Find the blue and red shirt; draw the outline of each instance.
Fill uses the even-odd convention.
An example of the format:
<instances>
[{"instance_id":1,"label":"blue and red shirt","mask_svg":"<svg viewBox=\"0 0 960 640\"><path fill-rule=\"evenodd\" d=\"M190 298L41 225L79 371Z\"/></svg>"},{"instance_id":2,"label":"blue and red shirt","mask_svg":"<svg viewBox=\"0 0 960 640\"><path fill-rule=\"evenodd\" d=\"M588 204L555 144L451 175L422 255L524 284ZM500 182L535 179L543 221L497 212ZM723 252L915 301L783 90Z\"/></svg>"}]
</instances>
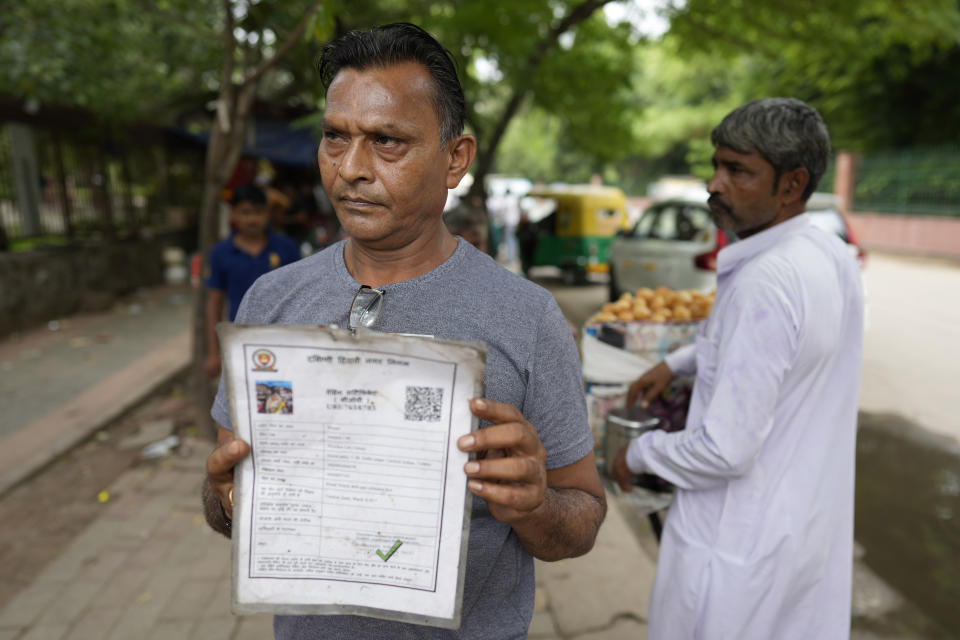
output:
<instances>
[{"instance_id":1,"label":"blue and red shirt","mask_svg":"<svg viewBox=\"0 0 960 640\"><path fill-rule=\"evenodd\" d=\"M287 237L267 231L267 244L260 253L254 256L235 246L233 242L233 234L213 247L209 257L210 270L206 285L211 288L225 292L229 301L229 320L234 321L243 296L256 279L267 272L300 259L300 253L295 243Z\"/></svg>"}]
</instances>

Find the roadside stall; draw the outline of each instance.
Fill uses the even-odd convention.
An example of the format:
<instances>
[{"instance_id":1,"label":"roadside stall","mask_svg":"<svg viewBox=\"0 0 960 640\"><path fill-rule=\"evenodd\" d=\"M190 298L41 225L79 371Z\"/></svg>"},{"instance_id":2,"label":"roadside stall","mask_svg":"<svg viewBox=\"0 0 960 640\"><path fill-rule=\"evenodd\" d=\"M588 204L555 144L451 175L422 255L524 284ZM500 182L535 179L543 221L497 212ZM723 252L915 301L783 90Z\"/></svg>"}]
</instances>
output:
<instances>
[{"instance_id":1,"label":"roadside stall","mask_svg":"<svg viewBox=\"0 0 960 640\"><path fill-rule=\"evenodd\" d=\"M586 322L581 338L582 362L589 422L594 435L595 453L602 476L609 487L638 514L647 515L658 539L661 527L659 512L667 508L672 501L673 487L661 479L647 474L635 477L635 489L628 493L620 491L610 477L608 466L621 446L648 430L655 429L674 431L683 429L692 389L693 379L679 377L645 409L626 406L627 389L631 383L675 349L694 342L701 322L708 316L715 294L692 290L674 291L662 286L656 289L642 288L633 293L624 293L617 301L607 303Z\"/></svg>"}]
</instances>

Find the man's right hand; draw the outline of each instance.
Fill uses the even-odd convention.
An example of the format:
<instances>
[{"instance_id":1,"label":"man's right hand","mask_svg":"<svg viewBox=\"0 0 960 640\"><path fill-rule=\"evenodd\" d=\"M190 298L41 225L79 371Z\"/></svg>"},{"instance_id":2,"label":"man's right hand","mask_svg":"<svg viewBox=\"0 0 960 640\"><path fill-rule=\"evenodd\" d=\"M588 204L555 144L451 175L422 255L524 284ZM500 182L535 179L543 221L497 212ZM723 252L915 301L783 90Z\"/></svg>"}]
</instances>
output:
<instances>
[{"instance_id":1,"label":"man's right hand","mask_svg":"<svg viewBox=\"0 0 960 640\"><path fill-rule=\"evenodd\" d=\"M659 364L647 371L629 386L626 402L628 408L634 406L638 396L642 396L641 401L641 407L647 408L650 402L667 387L674 378L674 374L667 365L665 361L661 361Z\"/></svg>"},{"instance_id":2,"label":"man's right hand","mask_svg":"<svg viewBox=\"0 0 960 640\"><path fill-rule=\"evenodd\" d=\"M230 499L230 493L233 488L234 480L234 467L249 454L250 450L249 444L242 440L235 438L232 432L221 426L218 431L218 445L208 457L206 462L208 491L218 498L221 505L228 518L232 518L232 505Z\"/></svg>"}]
</instances>

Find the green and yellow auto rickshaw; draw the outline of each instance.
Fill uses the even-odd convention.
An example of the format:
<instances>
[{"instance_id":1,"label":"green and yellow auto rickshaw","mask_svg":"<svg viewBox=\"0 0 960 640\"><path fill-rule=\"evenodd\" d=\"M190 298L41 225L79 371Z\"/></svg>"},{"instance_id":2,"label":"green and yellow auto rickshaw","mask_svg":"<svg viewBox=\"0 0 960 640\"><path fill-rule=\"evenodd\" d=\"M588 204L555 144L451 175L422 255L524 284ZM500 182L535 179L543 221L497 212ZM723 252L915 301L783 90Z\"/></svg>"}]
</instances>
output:
<instances>
[{"instance_id":1,"label":"green and yellow auto rickshaw","mask_svg":"<svg viewBox=\"0 0 960 640\"><path fill-rule=\"evenodd\" d=\"M531 204L517 228L517 236L523 269L526 274L532 266L554 266L560 269L564 283L571 284L585 282L589 273L604 273L609 271L608 257L610 244L617 232L627 227L626 196L619 188L590 185L565 185L533 188L527 195Z\"/></svg>"}]
</instances>

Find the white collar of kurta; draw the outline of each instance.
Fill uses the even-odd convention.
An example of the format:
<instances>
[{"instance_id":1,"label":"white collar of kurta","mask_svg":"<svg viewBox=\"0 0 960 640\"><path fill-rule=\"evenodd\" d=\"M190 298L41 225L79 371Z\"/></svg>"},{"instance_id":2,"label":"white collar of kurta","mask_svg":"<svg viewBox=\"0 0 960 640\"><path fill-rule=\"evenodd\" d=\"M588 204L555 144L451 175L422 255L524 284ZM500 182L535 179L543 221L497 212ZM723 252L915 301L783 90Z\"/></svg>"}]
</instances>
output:
<instances>
[{"instance_id":1,"label":"white collar of kurta","mask_svg":"<svg viewBox=\"0 0 960 640\"><path fill-rule=\"evenodd\" d=\"M807 227L811 224L808 216L804 213L795 216L770 228L738 241L721 249L717 256L717 271L718 275L734 270L743 262L761 253L777 243L781 238Z\"/></svg>"}]
</instances>

